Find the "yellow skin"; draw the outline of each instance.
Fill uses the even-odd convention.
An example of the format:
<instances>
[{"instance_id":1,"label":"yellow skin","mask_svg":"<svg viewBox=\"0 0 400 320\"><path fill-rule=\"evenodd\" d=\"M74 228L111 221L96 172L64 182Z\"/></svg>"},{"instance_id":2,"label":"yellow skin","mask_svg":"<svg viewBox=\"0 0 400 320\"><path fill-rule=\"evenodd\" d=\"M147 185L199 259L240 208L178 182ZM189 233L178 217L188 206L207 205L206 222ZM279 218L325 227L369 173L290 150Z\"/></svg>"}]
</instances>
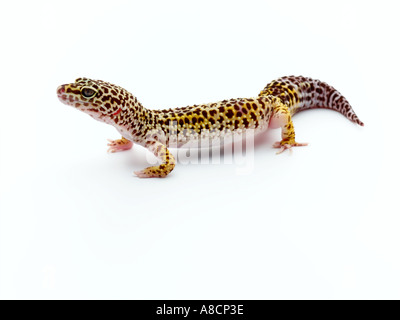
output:
<instances>
[{"instance_id":1,"label":"yellow skin","mask_svg":"<svg viewBox=\"0 0 400 320\"><path fill-rule=\"evenodd\" d=\"M362 125L345 98L333 88L320 81L302 77L284 77L270 83L261 93L258 97L233 99L212 103L165 110L151 110L144 108L136 98L126 90L118 86L99 80L93 80L85 78L78 78L74 83L58 86L57 93L60 101L76 108L88 114L97 120L113 125L121 133L122 138L109 143L109 152L116 152L130 149L134 142L145 147L161 160L161 164L144 169L135 173L139 178L165 177L175 168L175 159L168 149L169 146L181 147L189 142L197 142L204 139L220 139L227 135L252 129L258 132L264 131L269 127L282 129L282 140L274 144L274 148L280 148L279 153L294 146L303 146L307 144L295 142L295 130L290 116L301 110L320 107L333 109L340 112L352 121Z\"/></svg>"}]
</instances>

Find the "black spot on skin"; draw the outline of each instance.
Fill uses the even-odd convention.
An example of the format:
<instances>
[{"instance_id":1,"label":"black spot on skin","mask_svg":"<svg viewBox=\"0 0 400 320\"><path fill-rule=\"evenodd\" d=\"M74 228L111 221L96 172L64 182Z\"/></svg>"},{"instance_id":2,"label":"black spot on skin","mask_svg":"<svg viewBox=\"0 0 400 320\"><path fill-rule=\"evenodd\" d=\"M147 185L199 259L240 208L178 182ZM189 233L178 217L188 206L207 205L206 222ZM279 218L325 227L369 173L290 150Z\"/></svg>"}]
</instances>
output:
<instances>
[{"instance_id":1,"label":"black spot on skin","mask_svg":"<svg viewBox=\"0 0 400 320\"><path fill-rule=\"evenodd\" d=\"M203 117L206 118L208 117L208 115L207 111L203 110L202 113Z\"/></svg>"},{"instance_id":2,"label":"black spot on skin","mask_svg":"<svg viewBox=\"0 0 400 320\"><path fill-rule=\"evenodd\" d=\"M239 120L235 120L235 124L233 125L235 125L235 129L237 129L239 127L240 121Z\"/></svg>"},{"instance_id":3,"label":"black spot on skin","mask_svg":"<svg viewBox=\"0 0 400 320\"><path fill-rule=\"evenodd\" d=\"M236 111L240 110L240 107L237 105L235 105L234 108Z\"/></svg>"},{"instance_id":4,"label":"black spot on skin","mask_svg":"<svg viewBox=\"0 0 400 320\"><path fill-rule=\"evenodd\" d=\"M184 123L183 119L180 119L179 121L179 125L181 125L181 127Z\"/></svg>"},{"instance_id":5,"label":"black spot on skin","mask_svg":"<svg viewBox=\"0 0 400 320\"><path fill-rule=\"evenodd\" d=\"M187 124L191 123L190 122L189 118L187 117L185 117L184 122Z\"/></svg>"},{"instance_id":6,"label":"black spot on skin","mask_svg":"<svg viewBox=\"0 0 400 320\"><path fill-rule=\"evenodd\" d=\"M249 124L248 120L246 119L248 118L245 118L242 120L245 127L246 128L248 128Z\"/></svg>"},{"instance_id":7,"label":"black spot on skin","mask_svg":"<svg viewBox=\"0 0 400 320\"><path fill-rule=\"evenodd\" d=\"M195 124L197 123L197 118L195 117L192 118L192 123Z\"/></svg>"},{"instance_id":8,"label":"black spot on skin","mask_svg":"<svg viewBox=\"0 0 400 320\"><path fill-rule=\"evenodd\" d=\"M322 94L322 89L321 88L317 88L316 91L318 94Z\"/></svg>"},{"instance_id":9,"label":"black spot on skin","mask_svg":"<svg viewBox=\"0 0 400 320\"><path fill-rule=\"evenodd\" d=\"M251 118L255 121L257 120L257 117L255 113L251 112L250 114Z\"/></svg>"},{"instance_id":10,"label":"black spot on skin","mask_svg":"<svg viewBox=\"0 0 400 320\"><path fill-rule=\"evenodd\" d=\"M219 112L224 112L225 111L225 107L220 107L218 108Z\"/></svg>"},{"instance_id":11,"label":"black spot on skin","mask_svg":"<svg viewBox=\"0 0 400 320\"><path fill-rule=\"evenodd\" d=\"M215 120L212 118L210 118L209 121L213 126L215 124Z\"/></svg>"},{"instance_id":12,"label":"black spot on skin","mask_svg":"<svg viewBox=\"0 0 400 320\"><path fill-rule=\"evenodd\" d=\"M217 111L215 110L210 110L209 113L211 117L214 117L216 115Z\"/></svg>"},{"instance_id":13,"label":"black spot on skin","mask_svg":"<svg viewBox=\"0 0 400 320\"><path fill-rule=\"evenodd\" d=\"M240 111L236 113L237 118L238 117L241 117L242 115L242 113Z\"/></svg>"},{"instance_id":14,"label":"black spot on skin","mask_svg":"<svg viewBox=\"0 0 400 320\"><path fill-rule=\"evenodd\" d=\"M80 94L80 90L72 90L72 88L68 87L67 86L66 93L73 93Z\"/></svg>"},{"instance_id":15,"label":"black spot on skin","mask_svg":"<svg viewBox=\"0 0 400 320\"><path fill-rule=\"evenodd\" d=\"M121 101L119 99L112 97L112 103L119 105L121 104Z\"/></svg>"},{"instance_id":16,"label":"black spot on skin","mask_svg":"<svg viewBox=\"0 0 400 320\"><path fill-rule=\"evenodd\" d=\"M226 112L226 116L230 119L233 118L234 114L232 110L230 108L227 113Z\"/></svg>"}]
</instances>

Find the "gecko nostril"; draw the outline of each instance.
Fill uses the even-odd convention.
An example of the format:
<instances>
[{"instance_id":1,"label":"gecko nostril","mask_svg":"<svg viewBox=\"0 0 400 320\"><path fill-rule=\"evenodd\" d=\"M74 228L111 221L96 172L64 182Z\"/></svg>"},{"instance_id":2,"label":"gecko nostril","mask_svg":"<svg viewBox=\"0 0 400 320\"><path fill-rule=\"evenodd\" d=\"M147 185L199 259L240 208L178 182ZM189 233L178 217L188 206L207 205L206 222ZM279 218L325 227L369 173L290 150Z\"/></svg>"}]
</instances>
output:
<instances>
[{"instance_id":1,"label":"gecko nostril","mask_svg":"<svg viewBox=\"0 0 400 320\"><path fill-rule=\"evenodd\" d=\"M57 90L57 94L59 95L65 92L65 88L64 85L62 85L58 87Z\"/></svg>"}]
</instances>

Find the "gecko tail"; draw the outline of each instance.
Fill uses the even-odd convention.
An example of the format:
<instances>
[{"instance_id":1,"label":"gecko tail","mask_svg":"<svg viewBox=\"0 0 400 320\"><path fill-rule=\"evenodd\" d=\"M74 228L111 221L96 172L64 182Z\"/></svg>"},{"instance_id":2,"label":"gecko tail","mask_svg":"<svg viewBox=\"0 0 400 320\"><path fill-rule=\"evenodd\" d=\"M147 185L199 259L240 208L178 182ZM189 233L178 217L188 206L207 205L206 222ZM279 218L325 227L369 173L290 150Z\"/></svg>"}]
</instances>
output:
<instances>
[{"instance_id":1,"label":"gecko tail","mask_svg":"<svg viewBox=\"0 0 400 320\"><path fill-rule=\"evenodd\" d=\"M289 108L292 115L304 110L319 108L331 109L341 113L349 120L361 126L365 125L358 117L348 101L341 93L331 86L324 82L310 78L299 76L281 77L267 85L260 95L271 95L278 96Z\"/></svg>"}]
</instances>

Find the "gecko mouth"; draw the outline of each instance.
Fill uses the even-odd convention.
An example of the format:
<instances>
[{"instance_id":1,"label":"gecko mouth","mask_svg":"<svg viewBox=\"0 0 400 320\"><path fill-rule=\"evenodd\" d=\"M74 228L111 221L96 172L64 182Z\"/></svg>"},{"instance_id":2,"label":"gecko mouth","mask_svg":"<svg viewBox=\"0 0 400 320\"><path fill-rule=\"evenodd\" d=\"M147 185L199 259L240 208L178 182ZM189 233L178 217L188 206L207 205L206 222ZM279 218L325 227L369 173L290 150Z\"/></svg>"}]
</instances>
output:
<instances>
[{"instance_id":1,"label":"gecko mouth","mask_svg":"<svg viewBox=\"0 0 400 320\"><path fill-rule=\"evenodd\" d=\"M78 98L66 93L65 89L65 85L62 85L57 88L57 95L60 101L65 104L73 107L88 114L94 118L98 119L99 120L104 118L104 115L100 113L98 109L92 107L88 102L84 102L82 101Z\"/></svg>"}]
</instances>

